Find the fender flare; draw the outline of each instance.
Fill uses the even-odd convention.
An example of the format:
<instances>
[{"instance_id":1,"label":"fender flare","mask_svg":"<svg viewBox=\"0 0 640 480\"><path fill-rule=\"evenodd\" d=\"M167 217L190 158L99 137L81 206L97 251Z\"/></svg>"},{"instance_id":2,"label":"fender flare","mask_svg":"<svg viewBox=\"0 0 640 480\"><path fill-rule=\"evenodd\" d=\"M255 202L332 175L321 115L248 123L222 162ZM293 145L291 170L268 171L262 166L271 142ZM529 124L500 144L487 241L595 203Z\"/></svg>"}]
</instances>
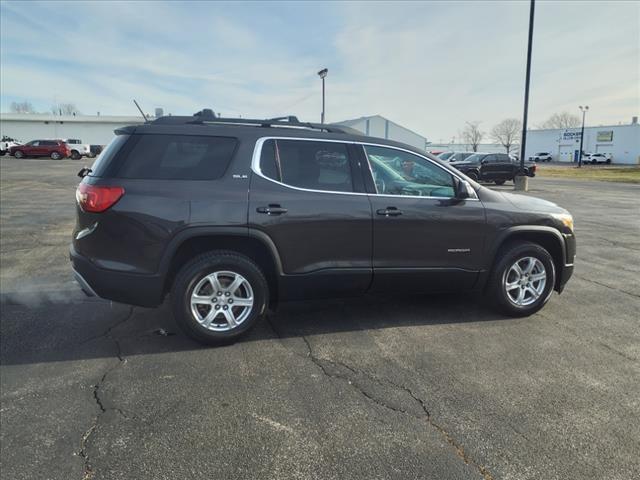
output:
<instances>
[{"instance_id":1,"label":"fender flare","mask_svg":"<svg viewBox=\"0 0 640 480\"><path fill-rule=\"evenodd\" d=\"M488 255L491 260L490 269L495 263L495 258L501 245L502 245L511 237L518 234L527 233L531 233L551 235L556 239L560 247L562 255L562 265L566 265L566 247L563 235L560 231L553 227L545 226L524 225L522 226L513 226L505 229L496 236Z\"/></svg>"},{"instance_id":2,"label":"fender flare","mask_svg":"<svg viewBox=\"0 0 640 480\"><path fill-rule=\"evenodd\" d=\"M163 276L167 274L173 258L175 254L183 243L193 238L209 236L232 236L253 238L259 241L265 245L271 254L275 262L277 275L282 275L282 264L280 255L273 240L264 232L260 230L244 226L198 226L196 227L189 227L182 230L175 234L166 247L162 255L158 270L159 274Z\"/></svg>"}]
</instances>

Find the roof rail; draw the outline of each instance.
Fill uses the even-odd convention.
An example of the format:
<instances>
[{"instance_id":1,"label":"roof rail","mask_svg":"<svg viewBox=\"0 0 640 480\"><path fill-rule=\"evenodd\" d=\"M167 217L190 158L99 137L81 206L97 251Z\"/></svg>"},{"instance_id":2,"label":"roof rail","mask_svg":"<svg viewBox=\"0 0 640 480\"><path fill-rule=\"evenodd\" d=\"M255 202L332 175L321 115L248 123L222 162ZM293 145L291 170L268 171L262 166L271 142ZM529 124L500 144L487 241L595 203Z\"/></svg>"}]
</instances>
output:
<instances>
[{"instance_id":1,"label":"roof rail","mask_svg":"<svg viewBox=\"0 0 640 480\"><path fill-rule=\"evenodd\" d=\"M338 133L354 135L363 135L362 133L352 128L340 125L328 124L322 124L306 122L300 122L296 116L290 116L278 117L270 119L257 119L227 118L217 117L212 109L204 109L191 116L167 116L159 117L151 123L156 124L174 125L183 124L225 124L255 126L266 127L285 127L304 128L318 130L322 130L331 133Z\"/></svg>"}]
</instances>

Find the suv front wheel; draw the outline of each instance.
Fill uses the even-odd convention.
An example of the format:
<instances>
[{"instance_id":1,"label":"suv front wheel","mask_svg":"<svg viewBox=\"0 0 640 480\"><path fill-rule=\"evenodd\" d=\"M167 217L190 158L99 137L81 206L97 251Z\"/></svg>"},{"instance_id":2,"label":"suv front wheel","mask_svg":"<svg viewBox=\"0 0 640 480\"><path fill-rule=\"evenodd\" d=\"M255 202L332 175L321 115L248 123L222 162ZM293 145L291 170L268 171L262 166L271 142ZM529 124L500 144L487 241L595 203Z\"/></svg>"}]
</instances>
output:
<instances>
[{"instance_id":1,"label":"suv front wheel","mask_svg":"<svg viewBox=\"0 0 640 480\"><path fill-rule=\"evenodd\" d=\"M232 342L251 328L267 308L268 288L264 275L258 266L249 258L231 251L212 251L196 257L183 266L177 276L173 286L171 297L174 316L178 324L185 333L199 342L216 345Z\"/></svg>"},{"instance_id":2,"label":"suv front wheel","mask_svg":"<svg viewBox=\"0 0 640 480\"><path fill-rule=\"evenodd\" d=\"M555 282L555 267L551 256L542 246L529 242L510 243L499 252L488 286L489 298L499 310L511 316L530 316L542 308L550 298Z\"/></svg>"}]
</instances>

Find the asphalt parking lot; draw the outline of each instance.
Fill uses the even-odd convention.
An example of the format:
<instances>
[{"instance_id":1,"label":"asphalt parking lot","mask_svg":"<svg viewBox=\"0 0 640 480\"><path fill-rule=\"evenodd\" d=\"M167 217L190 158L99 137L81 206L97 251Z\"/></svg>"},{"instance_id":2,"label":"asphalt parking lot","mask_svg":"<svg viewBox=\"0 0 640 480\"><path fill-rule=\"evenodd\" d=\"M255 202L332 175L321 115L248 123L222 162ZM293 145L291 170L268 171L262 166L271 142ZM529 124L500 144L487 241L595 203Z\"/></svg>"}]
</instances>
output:
<instances>
[{"instance_id":1,"label":"asphalt parking lot","mask_svg":"<svg viewBox=\"0 0 640 480\"><path fill-rule=\"evenodd\" d=\"M126 479L139 478L276 479L471 478L497 479L640 478L640 185L536 178L530 181L531 194L557 202L574 213L578 243L576 270L564 293L533 317L513 320L488 311L476 297L367 298L285 304L242 341L227 347L204 348L179 333L167 308L142 309L84 297L71 280L67 249L74 217L74 192L81 161L19 160L0 158L1 292L1 356L0 459L3 479Z\"/></svg>"}]
</instances>

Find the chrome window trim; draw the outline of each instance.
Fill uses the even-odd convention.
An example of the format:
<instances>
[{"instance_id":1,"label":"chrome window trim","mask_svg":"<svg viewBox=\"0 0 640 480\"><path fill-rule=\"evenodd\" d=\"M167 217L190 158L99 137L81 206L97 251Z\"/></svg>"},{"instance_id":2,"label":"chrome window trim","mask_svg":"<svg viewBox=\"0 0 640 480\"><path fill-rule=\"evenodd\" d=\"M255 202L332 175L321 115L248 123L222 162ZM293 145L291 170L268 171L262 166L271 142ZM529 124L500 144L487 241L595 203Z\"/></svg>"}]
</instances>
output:
<instances>
[{"instance_id":1,"label":"chrome window trim","mask_svg":"<svg viewBox=\"0 0 640 480\"><path fill-rule=\"evenodd\" d=\"M409 198L433 200L451 200L456 197L425 196L384 194L374 193L350 192L308 189L289 185L270 178L266 176L261 172L260 165L260 160L263 144L268 140L282 140L309 141L327 143L338 143L356 145L362 146L364 151L366 160L373 178L371 166L364 147L369 146L373 146L392 149L408 153L419 157L431 163L469 186L468 190L471 196L464 201L479 201L476 191L466 180L455 173L443 167L429 158L407 149L383 144L350 140L343 140L312 138L277 136L265 136L257 139L254 149L251 165L251 170L256 174L264 179L276 184L295 190L317 193L324 193L350 195L359 195L398 198Z\"/></svg>"}]
</instances>

